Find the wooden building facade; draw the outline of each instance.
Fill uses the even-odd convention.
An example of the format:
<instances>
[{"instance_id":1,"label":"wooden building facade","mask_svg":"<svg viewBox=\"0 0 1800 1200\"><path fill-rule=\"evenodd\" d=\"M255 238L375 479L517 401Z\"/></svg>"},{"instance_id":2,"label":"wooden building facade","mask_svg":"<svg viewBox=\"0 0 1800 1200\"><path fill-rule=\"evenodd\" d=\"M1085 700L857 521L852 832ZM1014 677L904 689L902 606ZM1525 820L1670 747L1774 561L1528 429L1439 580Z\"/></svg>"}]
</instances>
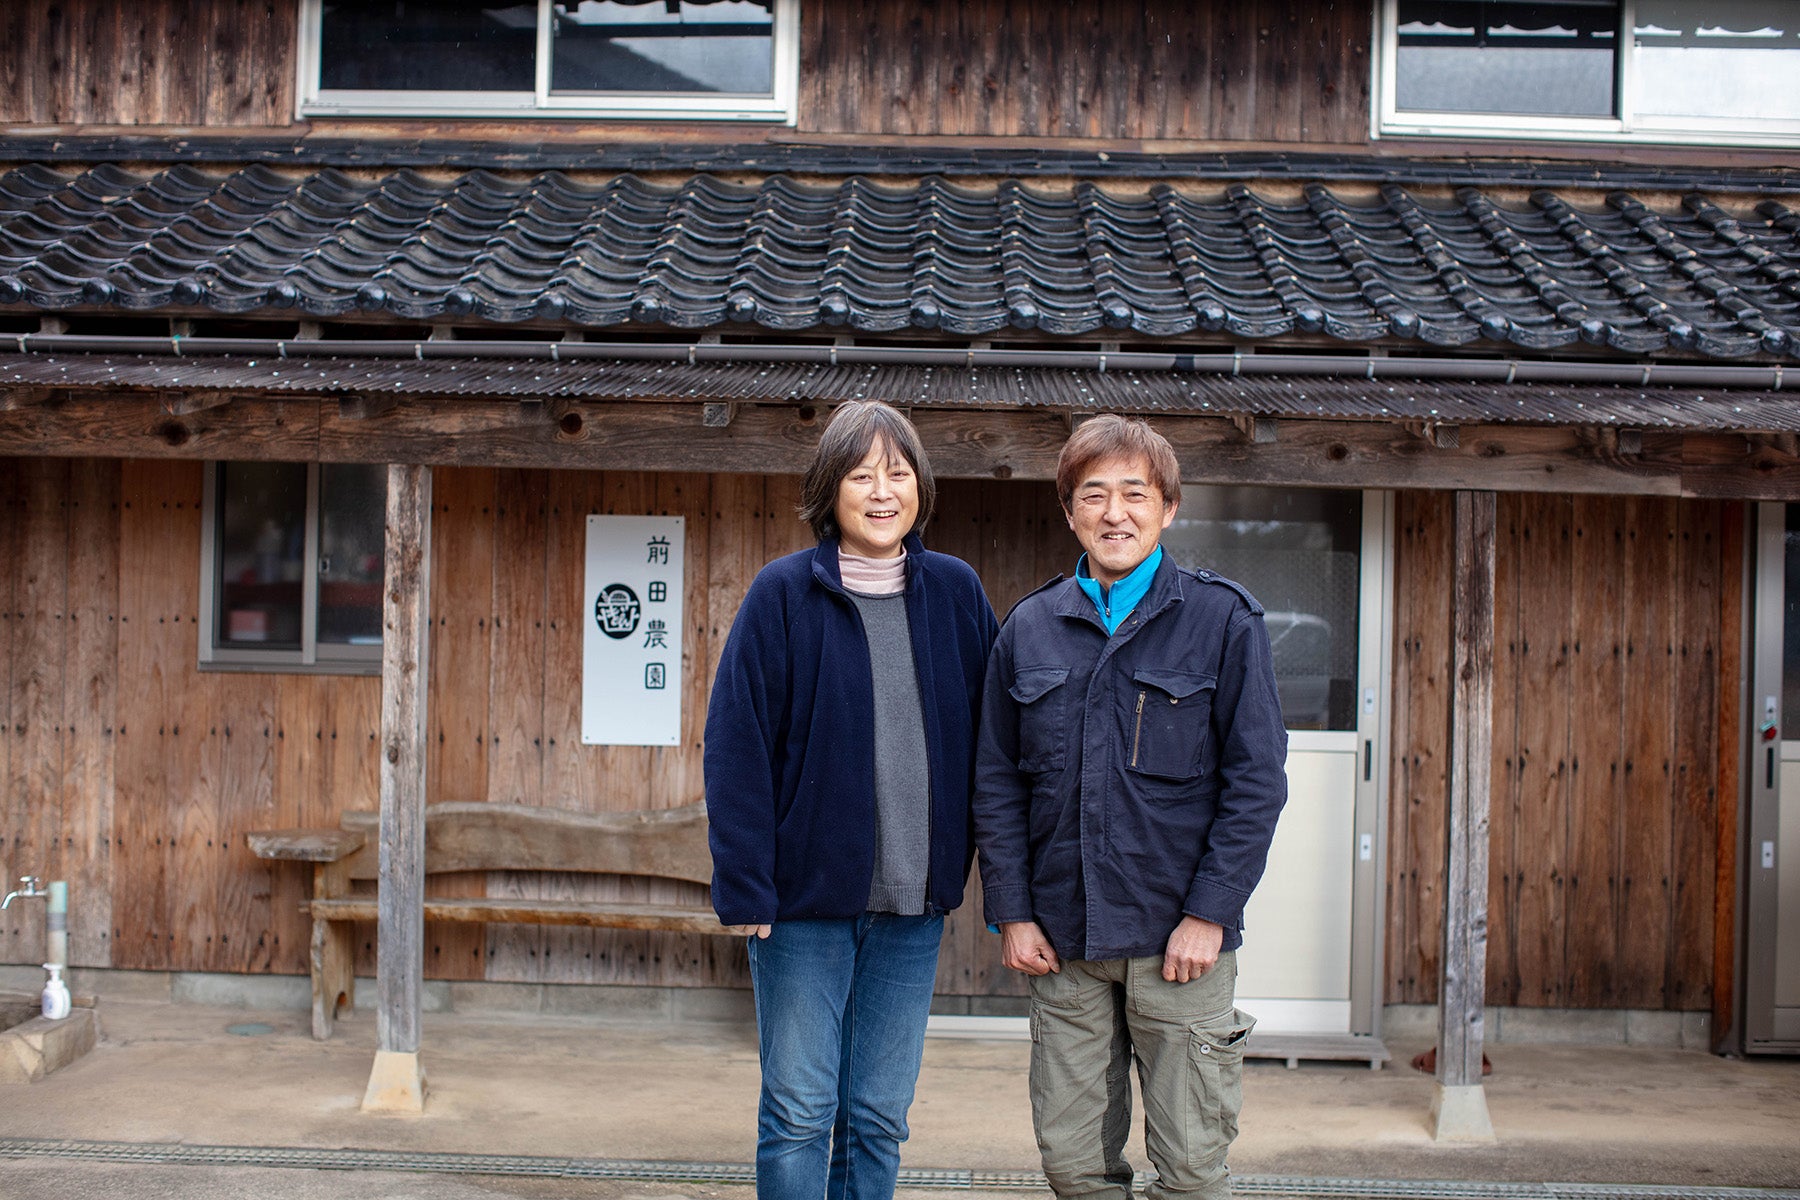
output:
<instances>
[{"instance_id":1,"label":"wooden building facade","mask_svg":"<svg viewBox=\"0 0 1800 1200\"><path fill-rule=\"evenodd\" d=\"M378 805L381 680L374 675L203 670L199 659L207 462L404 462L433 466L427 786L429 797L617 811L697 800L707 684L738 602L760 564L807 541L793 510L799 471L835 392L692 377L610 391L453 388L440 375L375 386L357 381L452 342L552 344L613 339L643 345L846 347L968 356L969 378L865 391L913 408L944 481L929 545L972 562L1000 612L1076 555L1046 480L1072 421L1107 406L1146 413L1175 443L1192 484L1365 491L1391 505L1388 663L1382 711L1380 1004L1436 1004L1442 968L1453 705L1453 493L1497 493L1486 996L1493 1005L1711 1012L1720 1038L1733 1026L1740 961L1750 509L1800 497L1799 421L1779 370L1793 355L1791 176L1782 151L1612 139L1520 143L1376 136L1382 3L797 4L797 82L792 123L303 113L304 2L32 0L0 18L0 351L0 531L0 873L70 880L73 963L122 970L303 973L302 877L245 849L248 829L323 824ZM685 221L737 204L717 302L682 313L682 283L586 319L578 287L511 297L485 276L479 240L437 293L405 272L417 238L355 257L386 199L438 188L427 225L494 182L522 211L559 188L609 198L627 177L680 195L646 220L645 280L681 253ZM682 745L667 749L580 744L580 530L589 513L683 515L688 527ZM431 925L425 975L440 979L743 987L742 948L707 937ZM218 338L222 373L205 383L55 376L46 358L121 355ZM944 997L1020 996L970 906L951 923L938 986ZM896 309L866 299L888 276L848 259L881 239L854 223L866 180L917 241L883 267L918 273ZM1096 392L1132 353L1209 359L1212 382L1142 404ZM225 348L231 338L304 343L338 375L311 388L269 378L265 353ZM246 284L260 228L302 233L337 188L336 229ZM785 218L790 189L819 215L813 262L754 260ZM152 288L125 260L169 237L207 247ZM0 962L35 963L42 913L0 913ZM1068 238L1079 287L1016 257L1033 234ZM956 260L973 238L992 250L993 278L966 304ZM1155 278L1188 307L1171 327L1129 274L1156 253ZM221 218L265 185L296 189L253 228ZM1429 227L1457 205L1492 240L1476 250ZM1232 359L1287 354L1261 392ZM393 345L374 365L328 354L332 341ZM444 884L473 896L520 886L497 873ZM1033 374L1019 403L975 369ZM1081 317L1052 323L1059 286L1078 290ZM1614 253L1594 231L1628 226L1640 240ZM987 233L940 232L984 204ZM565 268L600 223L573 219ZM1044 356L1027 367L974 357L998 351ZM1399 283L1379 252L1406 242Z\"/></svg>"}]
</instances>

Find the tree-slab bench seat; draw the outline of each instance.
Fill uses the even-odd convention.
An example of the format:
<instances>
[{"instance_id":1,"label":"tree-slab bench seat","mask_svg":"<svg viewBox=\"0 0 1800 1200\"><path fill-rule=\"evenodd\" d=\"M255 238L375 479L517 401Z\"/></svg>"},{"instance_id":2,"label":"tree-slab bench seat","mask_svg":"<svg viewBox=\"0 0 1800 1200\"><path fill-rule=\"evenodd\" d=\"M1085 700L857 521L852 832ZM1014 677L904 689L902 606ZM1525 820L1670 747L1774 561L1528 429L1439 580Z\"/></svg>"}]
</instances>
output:
<instances>
[{"instance_id":1,"label":"tree-slab bench seat","mask_svg":"<svg viewBox=\"0 0 1800 1200\"><path fill-rule=\"evenodd\" d=\"M617 813L593 813L526 805L452 802L425 807L425 875L494 871L587 874L673 880L708 886L712 872L704 805ZM266 860L311 862L314 866L313 893L301 906L312 918L310 961L313 1037L327 1039L339 1012L354 1003L354 922L378 919L379 898L352 885L379 880L379 820L377 812L344 812L338 829L252 830L246 838L252 852ZM722 926L710 907L663 902L525 897L427 897L423 901L424 920L500 924L530 924L715 935L745 935L747 927Z\"/></svg>"}]
</instances>

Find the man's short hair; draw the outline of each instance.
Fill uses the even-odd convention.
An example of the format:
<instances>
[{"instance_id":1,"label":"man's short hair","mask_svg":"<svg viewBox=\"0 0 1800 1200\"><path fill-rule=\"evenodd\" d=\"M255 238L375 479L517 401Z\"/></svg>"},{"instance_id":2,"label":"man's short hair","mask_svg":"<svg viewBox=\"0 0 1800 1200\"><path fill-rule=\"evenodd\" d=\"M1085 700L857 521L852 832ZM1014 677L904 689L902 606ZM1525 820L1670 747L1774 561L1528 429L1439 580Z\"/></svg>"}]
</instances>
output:
<instances>
[{"instance_id":1,"label":"man's short hair","mask_svg":"<svg viewBox=\"0 0 1800 1200\"><path fill-rule=\"evenodd\" d=\"M841 535L834 509L841 483L855 467L862 463L879 440L890 455L897 454L909 464L916 477L919 507L911 532L922 533L935 508L935 480L919 435L907 417L894 408L879 401L852 401L839 406L831 417L803 481L799 513L820 541Z\"/></svg>"},{"instance_id":2,"label":"man's short hair","mask_svg":"<svg viewBox=\"0 0 1800 1200\"><path fill-rule=\"evenodd\" d=\"M1148 464L1149 482L1160 488L1166 505L1179 502L1181 495L1179 467L1174 451L1166 438L1141 419L1106 414L1083 421L1065 444L1060 454L1056 474L1057 493L1065 512L1071 512L1074 491L1095 464L1109 458L1142 458Z\"/></svg>"}]
</instances>

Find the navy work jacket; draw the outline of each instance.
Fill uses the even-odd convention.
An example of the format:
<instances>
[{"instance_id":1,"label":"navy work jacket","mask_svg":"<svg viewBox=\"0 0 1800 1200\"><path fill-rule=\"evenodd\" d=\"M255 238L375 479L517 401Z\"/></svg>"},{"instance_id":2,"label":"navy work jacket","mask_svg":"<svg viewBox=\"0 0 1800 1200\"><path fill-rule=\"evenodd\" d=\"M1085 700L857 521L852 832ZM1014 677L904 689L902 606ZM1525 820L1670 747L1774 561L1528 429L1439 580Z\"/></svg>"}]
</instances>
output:
<instances>
[{"instance_id":1,"label":"navy work jacket","mask_svg":"<svg viewBox=\"0 0 1800 1200\"><path fill-rule=\"evenodd\" d=\"M774 561L760 570L735 618L713 684L705 732L704 770L713 874L712 902L723 924L764 924L781 920L855 917L866 911L874 868L875 805L874 692L870 653L860 613L842 585L835 539ZM908 535L905 601L925 729L930 780L930 857L925 901L932 911L949 911L961 903L972 857L970 799L982 678L998 625L975 571L958 558L925 550L917 536Z\"/></svg>"},{"instance_id":2,"label":"navy work jacket","mask_svg":"<svg viewBox=\"0 0 1800 1200\"><path fill-rule=\"evenodd\" d=\"M1184 913L1224 926L1224 950L1242 945L1242 909L1261 876L1286 791L1286 740L1262 610L1245 589L1210 572L1183 571L1165 554L1142 601L1109 638L1093 603L1072 579L1054 581L1022 600L1001 629L987 672L977 766L976 831L988 922L1036 921L1060 957L1089 960L1160 955Z\"/></svg>"}]
</instances>

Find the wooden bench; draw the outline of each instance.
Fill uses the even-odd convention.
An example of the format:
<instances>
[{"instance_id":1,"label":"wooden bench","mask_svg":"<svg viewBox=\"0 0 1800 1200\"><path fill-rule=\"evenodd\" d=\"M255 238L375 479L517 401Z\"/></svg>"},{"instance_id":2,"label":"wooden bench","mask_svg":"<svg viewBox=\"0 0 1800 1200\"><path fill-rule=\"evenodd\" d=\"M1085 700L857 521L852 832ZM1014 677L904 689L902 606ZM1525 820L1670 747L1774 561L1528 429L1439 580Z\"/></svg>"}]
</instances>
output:
<instances>
[{"instance_id":1,"label":"wooden bench","mask_svg":"<svg viewBox=\"0 0 1800 1200\"><path fill-rule=\"evenodd\" d=\"M428 804L425 819L425 873L508 871L606 874L621 877L671 879L709 886L712 872L703 804L665 810L599 814L530 806L478 803ZM355 893L354 883L378 880L378 813L346 812L339 828L254 831L246 835L250 850L263 859L314 863L313 895L301 908L312 916L310 955L313 1037L328 1039L338 1012L352 1004L354 995L354 921L376 921L379 903L372 892ZM424 920L553 925L742 936L748 928L721 925L710 907L622 901L504 897L470 898L425 898Z\"/></svg>"}]
</instances>

